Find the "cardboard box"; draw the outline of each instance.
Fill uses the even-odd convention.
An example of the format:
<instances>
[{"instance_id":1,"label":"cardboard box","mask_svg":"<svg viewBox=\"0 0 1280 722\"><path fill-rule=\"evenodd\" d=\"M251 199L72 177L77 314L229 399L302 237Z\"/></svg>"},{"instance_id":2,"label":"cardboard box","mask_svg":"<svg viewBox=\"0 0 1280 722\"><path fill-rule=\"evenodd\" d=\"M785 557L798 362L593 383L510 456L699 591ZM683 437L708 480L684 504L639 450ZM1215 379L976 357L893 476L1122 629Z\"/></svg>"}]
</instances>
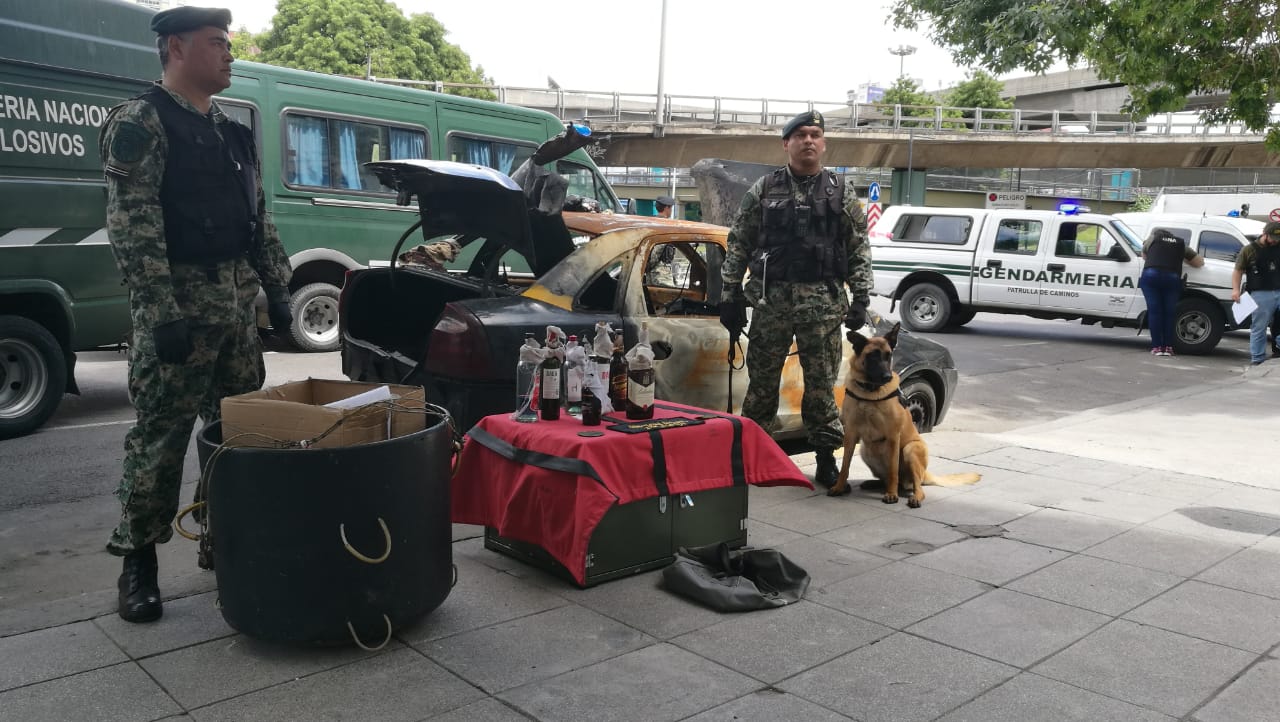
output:
<instances>
[{"instance_id":1,"label":"cardboard box","mask_svg":"<svg viewBox=\"0 0 1280 722\"><path fill-rule=\"evenodd\" d=\"M308 379L222 399L221 407L223 436L230 446L273 447L273 441L307 441L309 448L334 448L387 440L426 429L426 416L422 411L425 397L423 387L317 379ZM376 403L350 409L330 408L324 405L383 387L388 386L394 401Z\"/></svg>"}]
</instances>

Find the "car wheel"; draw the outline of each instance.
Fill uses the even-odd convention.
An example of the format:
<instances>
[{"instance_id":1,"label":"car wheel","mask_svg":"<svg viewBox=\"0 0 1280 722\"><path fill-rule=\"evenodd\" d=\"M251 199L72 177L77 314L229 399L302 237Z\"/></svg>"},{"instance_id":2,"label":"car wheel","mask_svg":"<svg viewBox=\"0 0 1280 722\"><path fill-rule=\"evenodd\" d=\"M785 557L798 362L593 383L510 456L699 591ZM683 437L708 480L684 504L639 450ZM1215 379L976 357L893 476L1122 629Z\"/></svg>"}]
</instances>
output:
<instances>
[{"instance_id":1,"label":"car wheel","mask_svg":"<svg viewBox=\"0 0 1280 722\"><path fill-rule=\"evenodd\" d=\"M918 432L926 433L932 430L937 411L937 402L936 395L931 385L923 379L913 379L901 385L900 389L906 403L906 407Z\"/></svg>"},{"instance_id":2,"label":"car wheel","mask_svg":"<svg viewBox=\"0 0 1280 722\"><path fill-rule=\"evenodd\" d=\"M294 345L300 350L310 352L335 351L339 345L339 334L338 311L340 288L326 283L313 283L302 287L291 296L290 305L293 317L293 325L290 331L290 337Z\"/></svg>"},{"instance_id":3,"label":"car wheel","mask_svg":"<svg viewBox=\"0 0 1280 722\"><path fill-rule=\"evenodd\" d=\"M30 433L41 426L55 411L65 391L67 379L66 357L56 338L41 325L27 318L16 316L0 316L0 439L16 437Z\"/></svg>"},{"instance_id":4,"label":"car wheel","mask_svg":"<svg viewBox=\"0 0 1280 722\"><path fill-rule=\"evenodd\" d=\"M902 298L901 319L904 327L911 331L926 332L939 332L947 327L953 312L952 303L946 291L933 283L920 283L909 288Z\"/></svg>"},{"instance_id":5,"label":"car wheel","mask_svg":"<svg viewBox=\"0 0 1280 722\"><path fill-rule=\"evenodd\" d=\"M1174 335L1174 348L1177 353L1189 355L1204 355L1210 353L1218 344L1225 330L1225 321L1222 311L1213 303L1203 298L1185 298L1177 304L1175 312Z\"/></svg>"}]
</instances>

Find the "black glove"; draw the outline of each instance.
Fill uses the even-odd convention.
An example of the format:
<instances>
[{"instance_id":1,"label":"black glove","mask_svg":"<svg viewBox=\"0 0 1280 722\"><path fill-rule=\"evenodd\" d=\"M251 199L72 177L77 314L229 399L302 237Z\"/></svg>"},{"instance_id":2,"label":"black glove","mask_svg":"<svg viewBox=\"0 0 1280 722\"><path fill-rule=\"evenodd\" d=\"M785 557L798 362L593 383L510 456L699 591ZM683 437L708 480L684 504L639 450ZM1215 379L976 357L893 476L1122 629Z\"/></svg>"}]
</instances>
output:
<instances>
[{"instance_id":1,"label":"black glove","mask_svg":"<svg viewBox=\"0 0 1280 722\"><path fill-rule=\"evenodd\" d=\"M186 362L194 350L187 322L184 318L153 327L153 334L157 357L162 363L173 364L180 364Z\"/></svg>"},{"instance_id":2,"label":"black glove","mask_svg":"<svg viewBox=\"0 0 1280 722\"><path fill-rule=\"evenodd\" d=\"M854 300L850 304L849 309L844 320L844 324L851 330L857 331L863 327L868 320L866 303Z\"/></svg>"},{"instance_id":3,"label":"black glove","mask_svg":"<svg viewBox=\"0 0 1280 722\"><path fill-rule=\"evenodd\" d=\"M741 334L745 324L745 303L741 300L728 300L719 302L719 315L721 324L728 330L731 335Z\"/></svg>"},{"instance_id":4,"label":"black glove","mask_svg":"<svg viewBox=\"0 0 1280 722\"><path fill-rule=\"evenodd\" d=\"M293 319L289 303L285 301L268 302L268 316L272 327L276 332L281 334L288 333L293 323Z\"/></svg>"}]
</instances>

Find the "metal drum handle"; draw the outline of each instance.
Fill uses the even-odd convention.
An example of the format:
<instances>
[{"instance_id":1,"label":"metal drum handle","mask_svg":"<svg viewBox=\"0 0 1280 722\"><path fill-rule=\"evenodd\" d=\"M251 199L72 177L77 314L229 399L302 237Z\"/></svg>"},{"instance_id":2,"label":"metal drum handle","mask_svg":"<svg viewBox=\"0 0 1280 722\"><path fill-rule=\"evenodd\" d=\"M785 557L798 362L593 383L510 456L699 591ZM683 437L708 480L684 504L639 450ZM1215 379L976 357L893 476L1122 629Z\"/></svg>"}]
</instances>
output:
<instances>
[{"instance_id":1,"label":"metal drum handle","mask_svg":"<svg viewBox=\"0 0 1280 722\"><path fill-rule=\"evenodd\" d=\"M377 520L383 532L385 541L385 551L381 556L376 558L370 557L356 550L349 542L345 534L345 524L340 523L340 536L343 546L352 556L361 561L370 564L379 564L387 560L391 552L392 542L388 527L382 518L378 516Z\"/></svg>"}]
</instances>

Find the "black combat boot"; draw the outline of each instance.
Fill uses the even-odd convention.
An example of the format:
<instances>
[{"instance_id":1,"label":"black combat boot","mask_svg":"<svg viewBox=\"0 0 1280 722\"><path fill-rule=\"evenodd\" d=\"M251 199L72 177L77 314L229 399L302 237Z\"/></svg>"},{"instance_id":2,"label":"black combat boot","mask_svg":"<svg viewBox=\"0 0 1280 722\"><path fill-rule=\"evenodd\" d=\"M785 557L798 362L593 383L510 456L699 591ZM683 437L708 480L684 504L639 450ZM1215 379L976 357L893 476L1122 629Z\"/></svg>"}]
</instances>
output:
<instances>
[{"instance_id":1,"label":"black combat boot","mask_svg":"<svg viewBox=\"0 0 1280 722\"><path fill-rule=\"evenodd\" d=\"M158 564L154 544L150 544L126 555L123 560L123 570L118 580L118 612L120 617L129 622L140 623L155 621L161 617L163 611L157 578L158 572Z\"/></svg>"},{"instance_id":2,"label":"black combat boot","mask_svg":"<svg viewBox=\"0 0 1280 722\"><path fill-rule=\"evenodd\" d=\"M823 487L830 488L836 483L838 471L834 454L834 449L818 448L815 452L817 465L814 475L814 482Z\"/></svg>"}]
</instances>

